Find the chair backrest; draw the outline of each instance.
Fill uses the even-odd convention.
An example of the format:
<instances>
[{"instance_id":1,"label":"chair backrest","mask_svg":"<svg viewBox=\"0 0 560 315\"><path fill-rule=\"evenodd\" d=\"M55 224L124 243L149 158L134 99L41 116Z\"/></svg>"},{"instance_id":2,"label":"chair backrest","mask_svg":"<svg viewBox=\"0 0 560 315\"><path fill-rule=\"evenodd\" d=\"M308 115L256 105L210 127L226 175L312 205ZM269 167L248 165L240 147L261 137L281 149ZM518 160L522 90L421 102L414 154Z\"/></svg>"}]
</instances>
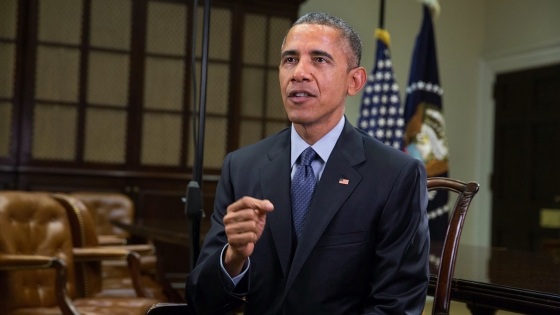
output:
<instances>
[{"instance_id":1,"label":"chair backrest","mask_svg":"<svg viewBox=\"0 0 560 315\"><path fill-rule=\"evenodd\" d=\"M128 223L132 223L134 216L134 205L132 201L128 196L119 193L99 192L74 192L69 195L77 199L78 199L85 204L88 210L89 210L94 221L97 234L101 236L106 235L116 235L127 239L130 236L128 232L117 227L110 222L112 220L117 220Z\"/></svg>"},{"instance_id":2,"label":"chair backrest","mask_svg":"<svg viewBox=\"0 0 560 315\"><path fill-rule=\"evenodd\" d=\"M443 245L438 272L432 312L433 315L449 315L450 298L452 278L454 273L455 264L458 252L458 247L464 221L470 204L472 199L479 189L479 184L475 182L466 183L450 178L443 178L433 177L427 179L427 187L429 191L434 190L445 190L455 192L458 196L449 221L446 236Z\"/></svg>"},{"instance_id":3,"label":"chair backrest","mask_svg":"<svg viewBox=\"0 0 560 315\"><path fill-rule=\"evenodd\" d=\"M66 262L67 272L67 288L68 296L73 297L75 293L75 281L72 248L73 247L69 224L64 208L47 194L15 191L0 191L0 253L18 255L39 255L56 257ZM54 270L32 270L0 271L0 314L5 314L8 310L23 307L48 307L57 305Z\"/></svg>"},{"instance_id":4,"label":"chair backrest","mask_svg":"<svg viewBox=\"0 0 560 315\"><path fill-rule=\"evenodd\" d=\"M72 234L73 246L78 248L87 247L94 247L99 246L97 235L94 223L89 210L81 201L69 195L61 194L51 194L51 197L57 201L65 208ZM80 262L75 264L76 293L78 297L90 297L102 290L102 263L99 261L93 261L91 262Z\"/></svg>"}]
</instances>

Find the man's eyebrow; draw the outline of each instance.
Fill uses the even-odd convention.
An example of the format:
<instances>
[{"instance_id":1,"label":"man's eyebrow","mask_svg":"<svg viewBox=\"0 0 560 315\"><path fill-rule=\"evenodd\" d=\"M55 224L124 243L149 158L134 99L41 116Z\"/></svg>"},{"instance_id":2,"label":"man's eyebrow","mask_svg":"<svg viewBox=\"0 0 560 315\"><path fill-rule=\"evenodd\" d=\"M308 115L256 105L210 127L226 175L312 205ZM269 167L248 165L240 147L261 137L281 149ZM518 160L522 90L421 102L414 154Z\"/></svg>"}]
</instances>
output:
<instances>
[{"instance_id":1,"label":"man's eyebrow","mask_svg":"<svg viewBox=\"0 0 560 315\"><path fill-rule=\"evenodd\" d=\"M312 50L311 53L311 55L315 56L319 56L326 57L332 60L334 60L334 58L330 54L325 51L319 50Z\"/></svg>"},{"instance_id":2,"label":"man's eyebrow","mask_svg":"<svg viewBox=\"0 0 560 315\"><path fill-rule=\"evenodd\" d=\"M334 59L331 54L327 53L326 51L320 50L312 50L311 53L312 56L318 56L325 57L331 60L335 60ZM282 51L281 57L282 59L287 56L292 56L297 55L299 54L297 50L287 50L283 52Z\"/></svg>"},{"instance_id":3,"label":"man's eyebrow","mask_svg":"<svg viewBox=\"0 0 560 315\"><path fill-rule=\"evenodd\" d=\"M298 54L296 50L287 50L283 52L282 51L281 58L284 58L286 56L296 55Z\"/></svg>"}]
</instances>

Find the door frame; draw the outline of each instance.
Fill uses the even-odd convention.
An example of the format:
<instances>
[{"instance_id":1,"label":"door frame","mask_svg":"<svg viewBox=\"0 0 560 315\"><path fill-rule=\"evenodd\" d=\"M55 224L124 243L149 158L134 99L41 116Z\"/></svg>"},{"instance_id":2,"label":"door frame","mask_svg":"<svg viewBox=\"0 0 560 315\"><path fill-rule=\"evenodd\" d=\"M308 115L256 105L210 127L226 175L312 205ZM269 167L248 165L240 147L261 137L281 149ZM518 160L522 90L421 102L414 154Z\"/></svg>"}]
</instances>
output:
<instances>
[{"instance_id":1,"label":"door frame","mask_svg":"<svg viewBox=\"0 0 560 315\"><path fill-rule=\"evenodd\" d=\"M493 91L496 75L500 73L520 70L560 63L560 40L554 40L511 50L484 55L479 60L478 73L478 93L476 109L477 113L475 169L475 179L480 183L480 190L473 202L472 208L475 210L469 212L469 221L474 224L469 225L476 228L472 231L467 231L465 242L475 245L484 246L491 246L492 210L492 201L491 178L493 167L495 104L493 97Z\"/></svg>"}]
</instances>

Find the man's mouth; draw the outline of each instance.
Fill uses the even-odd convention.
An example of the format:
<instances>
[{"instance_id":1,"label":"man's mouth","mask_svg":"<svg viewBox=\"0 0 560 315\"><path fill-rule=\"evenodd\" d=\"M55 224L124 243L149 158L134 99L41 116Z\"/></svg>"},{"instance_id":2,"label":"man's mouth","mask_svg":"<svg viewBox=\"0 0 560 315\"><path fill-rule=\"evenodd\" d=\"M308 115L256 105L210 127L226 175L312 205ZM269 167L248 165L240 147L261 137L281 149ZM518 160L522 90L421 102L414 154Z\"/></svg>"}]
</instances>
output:
<instances>
[{"instance_id":1,"label":"man's mouth","mask_svg":"<svg viewBox=\"0 0 560 315\"><path fill-rule=\"evenodd\" d=\"M298 93L293 93L293 96L296 97L300 97L309 96L309 94L304 92L296 92Z\"/></svg>"},{"instance_id":2,"label":"man's mouth","mask_svg":"<svg viewBox=\"0 0 560 315\"><path fill-rule=\"evenodd\" d=\"M293 100L303 100L310 97L314 97L314 95L308 91L296 90L289 92L288 97L291 98Z\"/></svg>"}]
</instances>

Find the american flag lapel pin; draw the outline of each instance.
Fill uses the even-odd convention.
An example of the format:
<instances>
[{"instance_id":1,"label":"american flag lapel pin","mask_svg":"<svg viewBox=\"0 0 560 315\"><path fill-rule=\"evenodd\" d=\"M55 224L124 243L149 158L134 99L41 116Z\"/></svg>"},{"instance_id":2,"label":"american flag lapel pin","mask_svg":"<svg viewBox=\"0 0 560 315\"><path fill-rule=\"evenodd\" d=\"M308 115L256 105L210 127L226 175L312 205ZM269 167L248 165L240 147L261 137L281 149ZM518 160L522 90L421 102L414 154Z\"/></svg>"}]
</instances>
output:
<instances>
[{"instance_id":1,"label":"american flag lapel pin","mask_svg":"<svg viewBox=\"0 0 560 315\"><path fill-rule=\"evenodd\" d=\"M349 180L344 178L340 178L338 183L343 185L347 185L349 184Z\"/></svg>"}]
</instances>

